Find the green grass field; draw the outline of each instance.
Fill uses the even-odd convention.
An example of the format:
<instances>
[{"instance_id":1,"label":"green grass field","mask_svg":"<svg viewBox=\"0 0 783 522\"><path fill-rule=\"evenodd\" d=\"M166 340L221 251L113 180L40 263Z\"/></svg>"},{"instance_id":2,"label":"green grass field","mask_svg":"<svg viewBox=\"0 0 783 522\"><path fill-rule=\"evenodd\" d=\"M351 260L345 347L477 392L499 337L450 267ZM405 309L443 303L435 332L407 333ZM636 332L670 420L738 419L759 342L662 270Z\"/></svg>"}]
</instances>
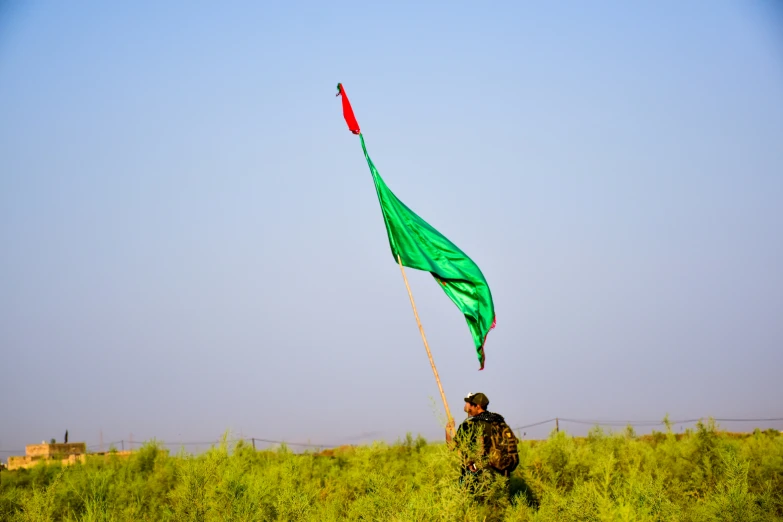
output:
<instances>
[{"instance_id":1,"label":"green grass field","mask_svg":"<svg viewBox=\"0 0 783 522\"><path fill-rule=\"evenodd\" d=\"M586 438L575 438L561 432L544 441L527 441L520 443L520 464L506 489L503 483L484 483L481 496L471 495L459 481L458 458L441 443L428 444L424 439L409 437L393 446L380 443L319 454L296 454L284 449L257 452L247 445L222 445L197 456L183 454L171 456L151 442L128 458L89 459L86 464L67 467L40 465L28 471L4 472L0 478L0 521L268 521L276 520L339 521L346 520L389 521L491 521L783 521L783 438L776 429L744 435L722 433L709 423L677 436L670 432L637 437L631 429L612 436L594 428Z\"/></svg>"}]
</instances>

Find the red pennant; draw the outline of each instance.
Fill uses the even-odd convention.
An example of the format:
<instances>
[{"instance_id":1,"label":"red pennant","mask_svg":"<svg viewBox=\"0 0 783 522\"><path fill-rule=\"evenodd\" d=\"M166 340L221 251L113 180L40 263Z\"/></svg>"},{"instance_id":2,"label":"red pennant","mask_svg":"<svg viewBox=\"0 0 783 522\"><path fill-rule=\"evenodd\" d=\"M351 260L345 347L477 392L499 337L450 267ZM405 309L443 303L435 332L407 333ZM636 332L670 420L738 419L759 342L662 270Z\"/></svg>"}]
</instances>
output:
<instances>
[{"instance_id":1,"label":"red pennant","mask_svg":"<svg viewBox=\"0 0 783 522\"><path fill-rule=\"evenodd\" d=\"M341 83L338 83L337 87L338 91L337 96L342 95L342 101L343 115L350 131L354 134L360 134L360 128L354 114L349 100Z\"/></svg>"}]
</instances>

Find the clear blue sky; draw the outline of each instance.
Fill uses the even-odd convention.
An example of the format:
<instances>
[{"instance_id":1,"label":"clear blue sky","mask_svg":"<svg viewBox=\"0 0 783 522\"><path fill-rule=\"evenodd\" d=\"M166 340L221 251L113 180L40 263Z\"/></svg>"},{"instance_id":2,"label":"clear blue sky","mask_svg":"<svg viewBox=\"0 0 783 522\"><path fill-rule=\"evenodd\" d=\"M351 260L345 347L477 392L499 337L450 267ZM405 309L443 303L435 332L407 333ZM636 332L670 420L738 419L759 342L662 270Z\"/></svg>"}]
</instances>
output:
<instances>
[{"instance_id":1,"label":"clear blue sky","mask_svg":"<svg viewBox=\"0 0 783 522\"><path fill-rule=\"evenodd\" d=\"M573 2L309 3L229 2L3 2L0 14L0 451L45 439L104 440L212 441L223 433L326 444L396 438L409 431L433 438L442 436L442 407L400 274L390 254L380 211L358 139L346 130L334 85L344 82L376 165L395 194L474 258L484 272L494 296L499 325L488 337L486 370L479 373L470 335L461 315L428 274L409 271L409 279L455 417L461 420L464 393L482 390L513 427L549 418L634 419L783 416L783 55L783 18L773 2ZM551 425L527 433L545 437Z\"/></svg>"}]
</instances>

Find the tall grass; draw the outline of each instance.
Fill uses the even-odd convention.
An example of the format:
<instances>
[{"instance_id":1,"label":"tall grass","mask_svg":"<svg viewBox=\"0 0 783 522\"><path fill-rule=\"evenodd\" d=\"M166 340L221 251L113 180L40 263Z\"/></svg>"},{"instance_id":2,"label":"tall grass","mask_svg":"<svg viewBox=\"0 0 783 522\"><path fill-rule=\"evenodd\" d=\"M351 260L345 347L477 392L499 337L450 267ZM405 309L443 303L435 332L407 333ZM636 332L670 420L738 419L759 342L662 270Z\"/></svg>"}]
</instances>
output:
<instances>
[{"instance_id":1,"label":"tall grass","mask_svg":"<svg viewBox=\"0 0 783 522\"><path fill-rule=\"evenodd\" d=\"M490 481L481 495L469 494L466 484L460 484L458 458L441 443L428 445L422 438L409 437L391 446L382 443L321 453L292 454L285 446L275 451L258 451L240 442L231 448L226 442L198 456L182 453L172 457L153 441L128 458L90 459L86 464L67 467L41 465L29 471L3 473L0 489L0 520L15 521L323 521L363 520L398 521L460 520L465 521L505 520L510 521L783 521L783 437L773 430L740 436L718 432L713 423L707 423L676 437L671 431L638 438L631 429L614 436L594 428L586 438L575 438L563 433L553 433L546 441L527 441L520 443L520 465L508 482Z\"/></svg>"}]
</instances>

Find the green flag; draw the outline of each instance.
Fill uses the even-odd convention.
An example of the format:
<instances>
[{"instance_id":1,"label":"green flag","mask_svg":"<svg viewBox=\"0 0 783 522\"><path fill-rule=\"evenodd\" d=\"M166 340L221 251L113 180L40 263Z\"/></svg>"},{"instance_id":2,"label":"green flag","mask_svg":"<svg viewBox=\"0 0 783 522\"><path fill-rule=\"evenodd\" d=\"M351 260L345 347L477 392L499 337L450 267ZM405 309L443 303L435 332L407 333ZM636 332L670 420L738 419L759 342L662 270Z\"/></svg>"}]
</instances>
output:
<instances>
[{"instance_id":1,"label":"green flag","mask_svg":"<svg viewBox=\"0 0 783 522\"><path fill-rule=\"evenodd\" d=\"M489 287L479 267L459 248L400 201L384 182L368 154L362 133L357 132L360 137L364 154L373 178L382 211L392 253L396 262L399 258L403 266L430 272L450 298L464 315L473 338L478 359L483 370L485 361L484 346L488 333L495 325L494 305Z\"/></svg>"}]
</instances>

